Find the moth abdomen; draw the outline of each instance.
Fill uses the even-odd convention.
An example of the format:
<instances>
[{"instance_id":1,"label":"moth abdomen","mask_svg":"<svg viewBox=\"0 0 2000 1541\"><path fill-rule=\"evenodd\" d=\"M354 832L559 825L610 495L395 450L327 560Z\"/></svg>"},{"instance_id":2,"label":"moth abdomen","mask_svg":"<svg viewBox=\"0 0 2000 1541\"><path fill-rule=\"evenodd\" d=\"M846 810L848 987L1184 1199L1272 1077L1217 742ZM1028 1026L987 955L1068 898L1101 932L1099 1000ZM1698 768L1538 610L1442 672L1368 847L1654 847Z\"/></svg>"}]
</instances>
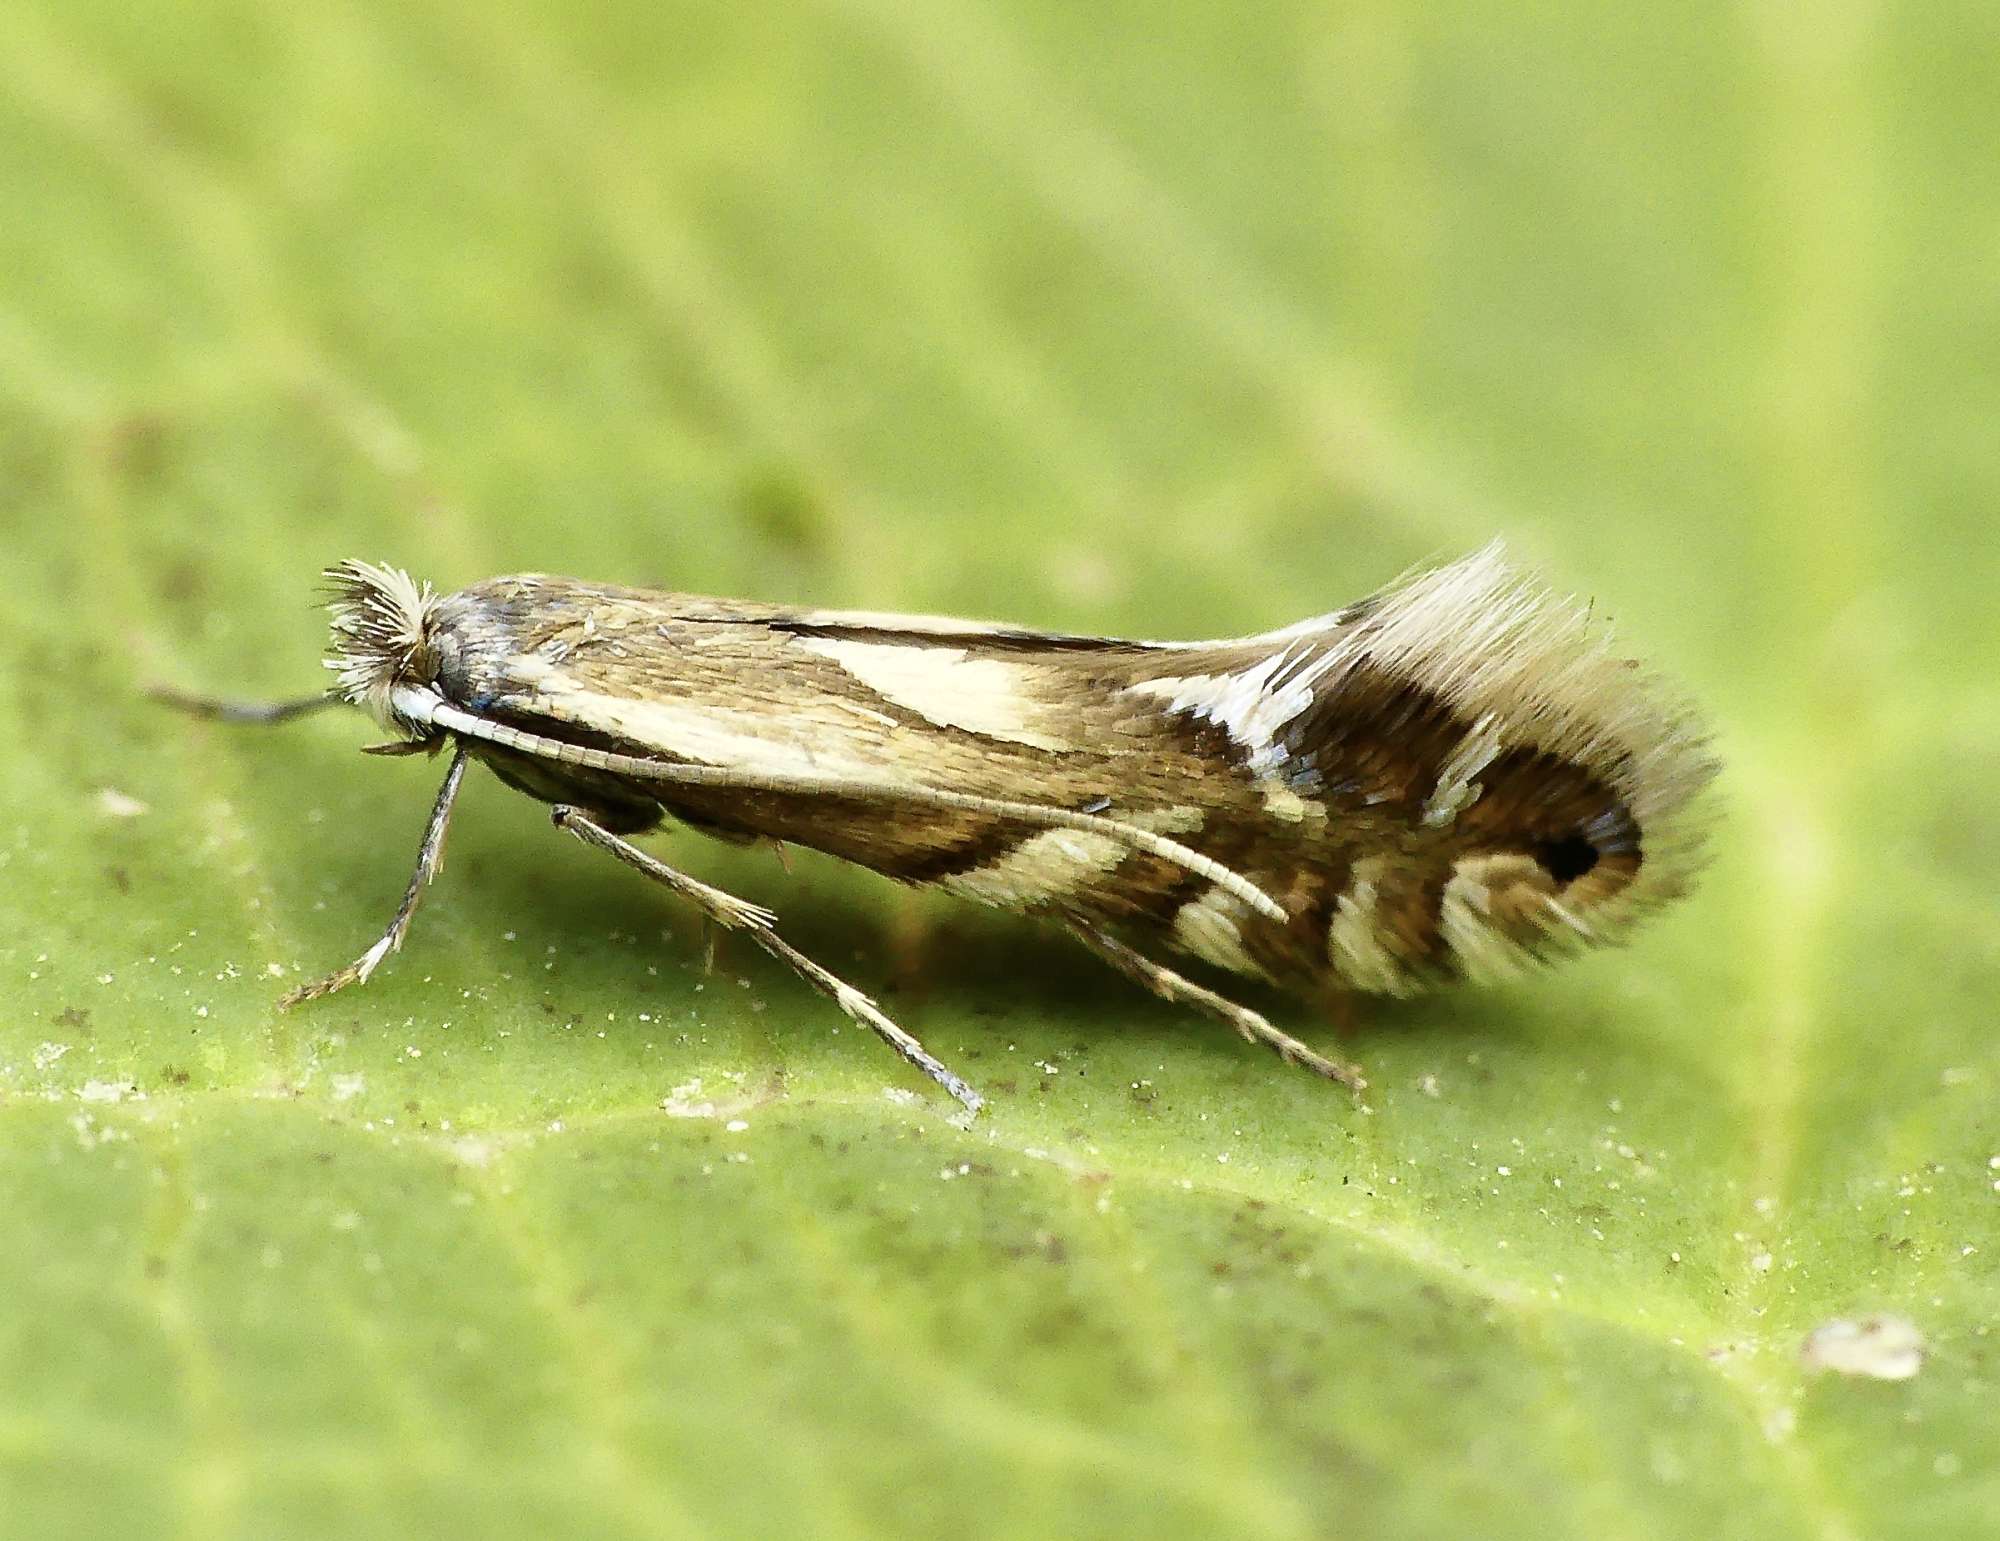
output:
<instances>
[{"instance_id":1,"label":"moth abdomen","mask_svg":"<svg viewBox=\"0 0 2000 1541\"><path fill-rule=\"evenodd\" d=\"M492 746L480 746L474 753L505 785L545 803L575 805L589 810L606 828L617 834L643 833L660 825L667 812L658 799L635 791L627 780L587 769L559 764L528 754Z\"/></svg>"}]
</instances>

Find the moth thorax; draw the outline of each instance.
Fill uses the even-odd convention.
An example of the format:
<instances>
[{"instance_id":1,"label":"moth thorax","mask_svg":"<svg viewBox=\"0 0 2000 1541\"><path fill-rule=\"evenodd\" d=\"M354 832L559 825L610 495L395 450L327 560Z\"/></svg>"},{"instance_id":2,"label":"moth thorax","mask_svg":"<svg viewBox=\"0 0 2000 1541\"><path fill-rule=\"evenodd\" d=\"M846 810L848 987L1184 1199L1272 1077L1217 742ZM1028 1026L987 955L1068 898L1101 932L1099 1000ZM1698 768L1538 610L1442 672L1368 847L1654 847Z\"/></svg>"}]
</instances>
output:
<instances>
[{"instance_id":1,"label":"moth thorax","mask_svg":"<svg viewBox=\"0 0 2000 1541\"><path fill-rule=\"evenodd\" d=\"M437 677L438 657L429 632L439 598L428 583L420 584L401 569L348 559L323 573L329 587L328 609L331 617L331 642L324 666L335 673L339 691L346 700L369 711L384 727L401 728L391 707L391 694L398 685L429 684Z\"/></svg>"}]
</instances>

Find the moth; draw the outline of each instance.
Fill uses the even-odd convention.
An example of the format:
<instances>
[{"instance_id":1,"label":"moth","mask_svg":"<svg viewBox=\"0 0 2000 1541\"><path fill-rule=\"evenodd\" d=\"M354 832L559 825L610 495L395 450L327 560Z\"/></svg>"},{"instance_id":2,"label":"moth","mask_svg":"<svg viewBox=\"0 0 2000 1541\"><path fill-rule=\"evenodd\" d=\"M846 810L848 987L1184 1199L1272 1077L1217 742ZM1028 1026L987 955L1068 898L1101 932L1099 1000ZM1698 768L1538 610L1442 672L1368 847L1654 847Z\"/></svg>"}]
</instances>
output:
<instances>
[{"instance_id":1,"label":"moth","mask_svg":"<svg viewBox=\"0 0 2000 1541\"><path fill-rule=\"evenodd\" d=\"M1131 641L945 618L785 607L529 574L496 578L444 595L393 567L349 560L328 569L332 689L298 700L257 705L163 691L176 704L217 718L270 723L342 703L364 709L395 738L371 751L451 753L402 901L382 936L349 965L286 996L288 1006L364 981L403 942L422 893L439 868L452 809L471 761L551 808L555 825L633 868L783 961L972 1110L981 1097L860 991L788 945L771 911L685 874L630 841L669 819L724 839L810 846L892 878L1052 920L1157 995L1203 1010L1290 1061L1358 1089L1362 1075L1161 960L1163 952L1293 991L1407 994L1445 983L1503 978L1534 960L1619 937L1638 916L1686 889L1701 851L1700 794L1716 771L1702 726L1674 692L1613 648L1607 627L1510 565L1498 544L1330 613L1259 635L1204 642Z\"/></svg>"}]
</instances>

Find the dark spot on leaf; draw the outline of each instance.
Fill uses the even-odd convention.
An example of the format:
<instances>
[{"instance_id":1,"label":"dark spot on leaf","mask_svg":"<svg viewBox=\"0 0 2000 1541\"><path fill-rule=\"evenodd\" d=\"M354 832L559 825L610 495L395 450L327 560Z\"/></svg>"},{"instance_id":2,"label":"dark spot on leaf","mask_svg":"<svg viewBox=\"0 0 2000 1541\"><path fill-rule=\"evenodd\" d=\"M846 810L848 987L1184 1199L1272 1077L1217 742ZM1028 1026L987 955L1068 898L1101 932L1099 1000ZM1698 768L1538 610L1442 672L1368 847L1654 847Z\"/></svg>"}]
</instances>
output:
<instances>
[{"instance_id":1,"label":"dark spot on leaf","mask_svg":"<svg viewBox=\"0 0 2000 1541\"><path fill-rule=\"evenodd\" d=\"M170 603L183 604L198 600L207 588L207 576L203 566L191 559L184 558L170 563L156 579L156 589L162 599Z\"/></svg>"},{"instance_id":2,"label":"dark spot on leaf","mask_svg":"<svg viewBox=\"0 0 2000 1541\"><path fill-rule=\"evenodd\" d=\"M739 514L765 539L794 554L818 557L824 554L827 544L827 516L823 503L804 480L786 470L768 468L749 477L738 489L735 500Z\"/></svg>"},{"instance_id":3,"label":"dark spot on leaf","mask_svg":"<svg viewBox=\"0 0 2000 1541\"><path fill-rule=\"evenodd\" d=\"M26 412L0 408L0 511L31 507L47 494L59 476L64 457L64 444L50 426Z\"/></svg>"},{"instance_id":4,"label":"dark spot on leaf","mask_svg":"<svg viewBox=\"0 0 2000 1541\"><path fill-rule=\"evenodd\" d=\"M114 423L106 436L103 447L106 463L114 474L131 484L149 484L157 482L168 467L172 448L171 421L162 414L143 412L130 414Z\"/></svg>"}]
</instances>

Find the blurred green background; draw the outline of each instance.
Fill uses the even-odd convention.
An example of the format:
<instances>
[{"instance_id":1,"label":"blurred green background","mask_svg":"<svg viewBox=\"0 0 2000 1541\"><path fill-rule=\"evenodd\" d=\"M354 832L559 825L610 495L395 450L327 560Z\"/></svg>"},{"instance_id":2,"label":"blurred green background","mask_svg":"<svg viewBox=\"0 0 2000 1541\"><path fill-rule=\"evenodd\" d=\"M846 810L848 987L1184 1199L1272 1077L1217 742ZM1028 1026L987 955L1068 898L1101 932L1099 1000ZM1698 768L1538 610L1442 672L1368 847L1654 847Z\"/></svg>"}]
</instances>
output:
<instances>
[{"instance_id":1,"label":"blurred green background","mask_svg":"<svg viewBox=\"0 0 2000 1541\"><path fill-rule=\"evenodd\" d=\"M308 6L9 1L0 17L0 1216L0 1534L12 1536L1928 1536L1985 1534L2000 1506L1996 1393L2000 752L2000 287L2000 20L1990 5L1158 4L856 0L752 6L336 1ZM1703 890L1624 949L1515 986L1368 1011L1350 1047L1376 1079L1362 1105L1111 979L1058 938L802 857L793 873L680 832L663 850L784 912L790 936L870 990L994 1098L971 1128L873 1042L747 948L705 974L691 918L479 777L412 945L365 990L283 1016L273 997L372 938L404 882L437 767L360 758L357 720L253 734L179 720L135 698L143 679L277 695L318 685L314 572L346 554L392 559L446 586L522 567L792 601L981 613L1070 628L1200 636L1285 623L1495 536L1617 616L1627 644L1684 678L1718 721L1727 819ZM1904 1382L1804 1374L1804 1334L1876 1310L1914 1322L1929 1356Z\"/></svg>"}]
</instances>

